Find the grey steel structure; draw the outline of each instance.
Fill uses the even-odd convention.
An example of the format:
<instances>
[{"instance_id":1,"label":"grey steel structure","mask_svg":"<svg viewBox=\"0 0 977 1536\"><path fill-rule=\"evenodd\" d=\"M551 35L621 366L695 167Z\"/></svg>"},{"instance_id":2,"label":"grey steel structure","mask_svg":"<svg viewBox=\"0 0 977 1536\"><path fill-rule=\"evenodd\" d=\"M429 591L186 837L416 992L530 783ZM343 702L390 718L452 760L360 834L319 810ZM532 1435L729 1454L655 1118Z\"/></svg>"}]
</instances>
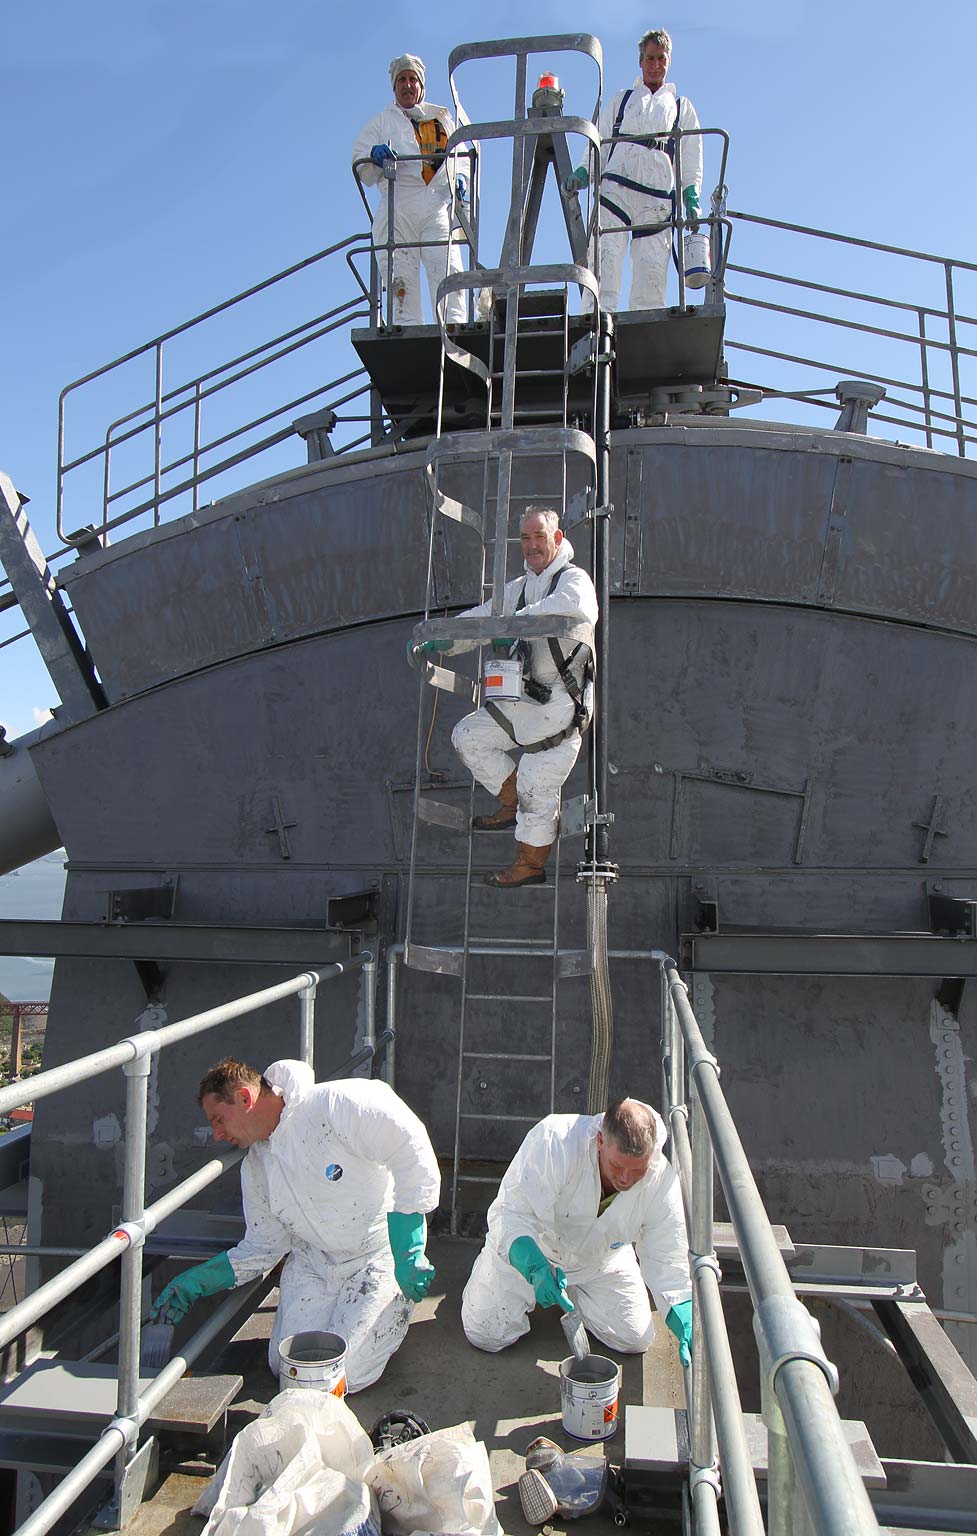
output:
<instances>
[{"instance_id":1,"label":"grey steel structure","mask_svg":"<svg viewBox=\"0 0 977 1536\"><path fill-rule=\"evenodd\" d=\"M608 901L609 977L615 1027L611 1090L658 1099L656 950L679 957L705 1041L723 1060L726 1095L771 1219L788 1225L795 1245L849 1245L872 1255L915 1249L919 1282L932 1307L977 1316L977 1167L969 1063L977 1050L977 473L963 340L948 260L944 342L931 307L919 310L920 380L866 377L838 385L842 427L814 429L731 413L756 397L756 379L729 381L724 349L730 224L723 185L713 197L714 273L705 303L595 331L566 317L567 357L589 333L612 351L606 486L581 509L585 563L595 508L608 512L603 809L617 879ZM375 1005L396 1017L398 1086L446 1155L455 1143L457 992L450 978L400 965L415 799L467 805L470 792L447 743L463 704L445 693L416 771L417 690L403 657L416 623L482 599L482 560L467 530L446 520L433 540L428 472L439 404L458 402L459 427L482 424L437 326L384 335L377 286L223 367L224 380L357 318L371 322L353 334L370 375L339 369L331 386L273 402L268 418L315 405L294 423L310 460L203 505L206 478L281 444L292 422L231 452L201 430L206 378L164 389L165 337L146 348L155 372L150 397L104 443L59 465L59 500L69 471L94 464L101 477L54 583L5 482L0 554L64 702L52 729L0 756L0 783L18 790L18 826L0 828L7 868L53 844L52 822L69 855L63 925L0 925L5 952L57 955L45 1067L275 983L296 971L376 953L379 998L334 981L317 1005L316 1068L321 1077L368 1039ZM29 1241L86 1246L123 1214L122 1092L39 1106L32 1136ZM451 827L427 824L416 867L423 884L415 943L470 949L470 933L495 936L493 991L525 991L519 943L553 943L534 893L474 892L466 920L467 844ZM844 1360L842 1407L867 1373L880 1385L858 1408L889 1457L939 1453L926 1419L877 1342L836 1308L820 1316L829 1358ZM193 1173L205 1155L189 1087L210 1063L211 1046L191 1040L150 1082L147 1200ZM511 1133L493 1122L538 1111L538 1086L517 1059L526 1025L500 1002L491 1066L463 1066L457 1083L462 1105L489 1120L482 1155L497 1162L513 1150ZM585 1108L589 1086L593 999L586 973L559 978L552 1101L559 1111ZM513 458L511 504L548 492L563 475L563 455ZM485 461L442 469L441 490L465 505L498 509ZM292 1053L292 1028L273 1007L237 1037L242 1056ZM940 1352L905 1323L900 1346L927 1384L939 1422ZM150 440L150 465L123 489L112 489L111 456L121 435ZM957 456L866 434L869 422L916 410L928 441ZM585 891L563 861L560 925L589 948ZM175 412L190 411L194 447L166 458L164 430ZM363 400L365 432L334 453L343 404ZM967 1410L942 1415L959 1461L972 1461ZM575 373L541 391L539 411L573 407ZM493 321L451 339L473 357L489 358ZM565 794L590 797L594 768L582 756ZM152 525L108 544L107 532L147 512ZM949 388L941 388L927 362L938 353L951 361ZM972 1329L953 1331L954 1343L973 1360ZM361 238L332 249L371 257Z\"/></svg>"}]
</instances>

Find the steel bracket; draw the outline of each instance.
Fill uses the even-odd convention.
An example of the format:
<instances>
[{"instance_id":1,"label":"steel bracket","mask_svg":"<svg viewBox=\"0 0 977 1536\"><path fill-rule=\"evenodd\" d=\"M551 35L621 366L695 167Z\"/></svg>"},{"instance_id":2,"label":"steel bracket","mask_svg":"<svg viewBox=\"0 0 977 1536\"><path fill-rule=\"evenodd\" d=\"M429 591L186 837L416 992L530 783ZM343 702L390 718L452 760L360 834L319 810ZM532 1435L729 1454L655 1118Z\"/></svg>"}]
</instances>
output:
<instances>
[{"instance_id":1,"label":"steel bracket","mask_svg":"<svg viewBox=\"0 0 977 1536\"><path fill-rule=\"evenodd\" d=\"M816 1325L804 1304L794 1297L775 1295L764 1299L755 1310L754 1327L760 1358L761 1369L771 1390L776 1393L776 1377L783 1366L794 1361L806 1361L817 1366L824 1374L833 1395L837 1395L839 1384L838 1370L824 1352Z\"/></svg>"},{"instance_id":2,"label":"steel bracket","mask_svg":"<svg viewBox=\"0 0 977 1536\"><path fill-rule=\"evenodd\" d=\"M159 1445L155 1436L150 1436L126 1465L111 1500L98 1512L93 1522L95 1529L115 1531L124 1529L136 1512L143 1500L152 1493L159 1477Z\"/></svg>"},{"instance_id":3,"label":"steel bracket","mask_svg":"<svg viewBox=\"0 0 977 1536\"><path fill-rule=\"evenodd\" d=\"M977 937L977 897L964 897L948 894L940 883L927 883L927 896L930 931L935 934L956 938L972 939Z\"/></svg>"},{"instance_id":4,"label":"steel bracket","mask_svg":"<svg viewBox=\"0 0 977 1536\"><path fill-rule=\"evenodd\" d=\"M380 892L375 886L365 890L328 898L326 906L326 926L333 929L375 932L377 927Z\"/></svg>"},{"instance_id":5,"label":"steel bracket","mask_svg":"<svg viewBox=\"0 0 977 1536\"><path fill-rule=\"evenodd\" d=\"M178 880L165 880L157 886L110 891L107 896L106 909L106 922L140 922L150 920L171 920L174 914Z\"/></svg>"}]
</instances>

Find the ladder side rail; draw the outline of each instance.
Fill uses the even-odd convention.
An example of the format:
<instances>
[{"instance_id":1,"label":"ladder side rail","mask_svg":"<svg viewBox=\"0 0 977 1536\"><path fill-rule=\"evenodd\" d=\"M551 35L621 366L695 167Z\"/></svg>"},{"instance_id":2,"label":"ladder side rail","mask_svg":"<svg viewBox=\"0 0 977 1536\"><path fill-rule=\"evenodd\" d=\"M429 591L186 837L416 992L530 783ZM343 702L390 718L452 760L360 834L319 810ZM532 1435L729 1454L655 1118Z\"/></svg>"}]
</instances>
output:
<instances>
[{"instance_id":1,"label":"ladder side rail","mask_svg":"<svg viewBox=\"0 0 977 1536\"><path fill-rule=\"evenodd\" d=\"M718 1061L707 1048L674 960L667 956L660 961L667 998L665 1029L670 1067L664 1076L683 1101L668 1104L668 1117L679 1153L680 1176L690 1218L695 1310L700 1332L715 1309L702 1307L702 1277L709 1269L718 1280L709 1213L695 1209L707 1186L711 1194L713 1167L719 1173L754 1308L754 1324L760 1360L763 1414L768 1432L770 1521L787 1530L794 1516L794 1483L812 1528L829 1536L876 1533L879 1526L834 1401L839 1375L825 1354L812 1318L795 1293L720 1083ZM690 1164L684 1120L684 1074L676 1070L681 1060L680 1042L686 1057L696 1112ZM720 1370L726 1388L733 1364L707 1335L704 1352L707 1372ZM731 1449L720 1434L720 1456L724 1466ZM703 1405L693 1384L693 1405Z\"/></svg>"}]
</instances>

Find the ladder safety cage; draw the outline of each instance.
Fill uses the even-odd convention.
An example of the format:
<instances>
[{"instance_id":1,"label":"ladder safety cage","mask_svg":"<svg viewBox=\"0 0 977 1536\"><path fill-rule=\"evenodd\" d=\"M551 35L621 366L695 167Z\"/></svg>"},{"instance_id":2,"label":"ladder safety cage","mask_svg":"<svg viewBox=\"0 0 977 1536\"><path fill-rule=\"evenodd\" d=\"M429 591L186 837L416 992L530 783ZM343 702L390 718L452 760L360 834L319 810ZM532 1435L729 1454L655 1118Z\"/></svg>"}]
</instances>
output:
<instances>
[{"instance_id":1,"label":"ladder safety cage","mask_svg":"<svg viewBox=\"0 0 977 1536\"><path fill-rule=\"evenodd\" d=\"M606 501L609 367L601 364L597 246L575 207L564 214L571 260L532 262L532 250L544 182L551 166L561 183L572 168L566 134L582 136L595 169L600 155L596 121L564 114L547 96L545 106L527 106L527 56L571 50L593 58L599 75L594 120L600 108L601 51L596 39L585 34L463 45L449 55L449 79L458 127L448 146L512 140L512 192L499 262L488 267L480 250L470 271L449 273L439 282L436 305L441 344L436 434L425 465L430 498L427 582L422 619L413 630L409 654L420 678L413 809L403 961L407 967L460 980L450 1231L457 1236L462 1224L462 1186L498 1182L470 1168L489 1149L494 1159L507 1161L527 1128L557 1107L558 990L561 982L587 978L594 987L594 927L570 944L561 939L560 857L562 837L582 832L592 841L600 819L593 749L588 752L588 792L556 829L553 881L489 898L475 871L475 780L463 806L443 801L427 755L442 692L478 706L482 685L446 663L446 658L475 651L481 677L483 652L496 641L554 640L565 653L581 645L596 664L598 645L593 626L579 616L504 614L509 546L518 530L516 515L535 502L557 510L563 530L584 528L595 580L601 563L602 503ZM430 829L464 836L464 901L460 905L460 933L431 932L424 891L433 878L420 853ZM459 97L454 72L465 61L502 57L515 61L515 105L509 120L472 123ZM470 551L472 534L478 542L473 564L486 616L462 619L439 611L437 569L447 550ZM445 431L445 368L450 362L467 371L485 393L483 422L464 431ZM487 353L476 357L446 322L450 298L478 291L477 314L487 322ZM571 338L569 297L574 287L590 296L594 313L578 318ZM519 1073L521 1103L512 1100L501 1080L510 1062ZM501 956L520 979L503 991L496 963ZM420 655L421 644L442 641L436 661ZM593 887L594 857L580 865ZM520 928L516 935L504 931L507 914Z\"/></svg>"}]
</instances>

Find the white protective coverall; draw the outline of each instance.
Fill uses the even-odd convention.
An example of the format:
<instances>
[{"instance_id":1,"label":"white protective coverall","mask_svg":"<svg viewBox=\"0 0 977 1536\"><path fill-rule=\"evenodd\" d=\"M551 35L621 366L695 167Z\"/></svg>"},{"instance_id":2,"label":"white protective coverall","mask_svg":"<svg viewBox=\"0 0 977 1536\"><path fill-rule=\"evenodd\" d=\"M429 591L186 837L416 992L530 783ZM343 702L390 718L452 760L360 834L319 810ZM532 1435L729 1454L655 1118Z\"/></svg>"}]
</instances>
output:
<instances>
[{"instance_id":1,"label":"white protective coverall","mask_svg":"<svg viewBox=\"0 0 977 1536\"><path fill-rule=\"evenodd\" d=\"M356 1391L373 1384L405 1337L414 1305L397 1286L385 1219L388 1211L428 1213L437 1205L440 1188L439 1166L423 1123L387 1085L376 1080L354 1079L316 1084L312 1068L301 1061L282 1060L269 1067L263 1076L285 1099L279 1124L268 1139L251 1145L242 1164L241 1179L246 1232L242 1241L227 1252L238 1285L258 1276L286 1255L268 1358L272 1373L279 1375L279 1341L301 1330L333 1331L347 1340L347 1390Z\"/></svg>"},{"instance_id":2,"label":"white protective coverall","mask_svg":"<svg viewBox=\"0 0 977 1536\"><path fill-rule=\"evenodd\" d=\"M682 188L675 192L674 169L667 151L620 140L601 149L600 225L612 228L600 238L600 307L616 311L620 299L623 263L632 225L655 224L672 217L674 193L681 198ZM653 93L639 74L630 90L618 131L622 134L667 134L677 125L684 130L699 128L698 117L689 99L682 96L680 109L675 85L668 80ZM666 282L672 243L671 228L652 234L634 235L630 244L632 275L629 310L665 308ZM681 173L683 188L692 185L702 193L702 138L697 134L681 140ZM602 140L611 139L626 92L621 90L602 111L599 126Z\"/></svg>"},{"instance_id":3,"label":"white protective coverall","mask_svg":"<svg viewBox=\"0 0 977 1536\"><path fill-rule=\"evenodd\" d=\"M648 1348L656 1332L647 1293L650 1289L663 1320L673 1305L691 1297L686 1229L678 1177L661 1150L666 1134L655 1110L656 1148L645 1176L628 1190L617 1193L603 1213L598 1214L602 1194L598 1163L597 1133L602 1129L603 1116L550 1115L530 1131L505 1174L488 1216L488 1235L464 1291L461 1314L466 1336L475 1347L494 1352L510 1345L529 1330L529 1313L537 1304L533 1288L507 1260L512 1242L519 1236L530 1235L550 1262L565 1270L569 1293L587 1329L620 1353L640 1353Z\"/></svg>"},{"instance_id":4,"label":"white protective coverall","mask_svg":"<svg viewBox=\"0 0 977 1536\"><path fill-rule=\"evenodd\" d=\"M555 839L560 807L560 792L575 763L581 744L580 731L575 729L554 748L537 753L524 752L519 761L516 781L518 798L515 837L519 843L547 848ZM598 618L597 598L590 575L576 567L566 570L573 558L573 547L564 536L550 565L537 576L526 565L526 574L506 584L502 612L512 615L525 589L525 604L519 611L525 618L550 614L575 617L592 626ZM497 706L511 723L519 745L533 744L564 730L573 719L574 702L563 683L545 639L530 641L533 678L552 689L550 701L544 705L527 698L516 701L497 701ZM516 749L511 738L483 707L460 720L452 732L452 744L467 768L489 792L496 795L515 767L509 753ZM588 654L585 647L570 665L578 683L582 680ZM491 616L491 601L469 610L458 617ZM473 647L467 643L456 641L451 649L456 654ZM557 575L559 579L547 596L543 596ZM574 648L563 642L561 647L566 655Z\"/></svg>"},{"instance_id":5,"label":"white protective coverall","mask_svg":"<svg viewBox=\"0 0 977 1536\"><path fill-rule=\"evenodd\" d=\"M424 182L420 160L404 163L399 157L420 154L412 122L438 118L448 134L454 131L454 120L446 108L423 100L416 107L402 108L394 102L370 119L356 138L351 156L357 174L364 185L380 187L380 202L373 220L373 238L383 286L387 283L387 252L382 248L388 237L389 182L368 157L375 144L388 144L399 156L393 190L394 203L393 324L418 325L424 323L420 282L421 259L427 274L434 314L437 285L448 271L457 272L463 269L462 247L457 239L448 246L451 196L451 158L445 161L428 184ZM466 317L464 293L450 294L445 305L445 323L462 323ZM402 242L445 242L418 249L400 249ZM467 161L458 160L459 171L467 171ZM356 166L356 162L366 159L367 163Z\"/></svg>"}]
</instances>

